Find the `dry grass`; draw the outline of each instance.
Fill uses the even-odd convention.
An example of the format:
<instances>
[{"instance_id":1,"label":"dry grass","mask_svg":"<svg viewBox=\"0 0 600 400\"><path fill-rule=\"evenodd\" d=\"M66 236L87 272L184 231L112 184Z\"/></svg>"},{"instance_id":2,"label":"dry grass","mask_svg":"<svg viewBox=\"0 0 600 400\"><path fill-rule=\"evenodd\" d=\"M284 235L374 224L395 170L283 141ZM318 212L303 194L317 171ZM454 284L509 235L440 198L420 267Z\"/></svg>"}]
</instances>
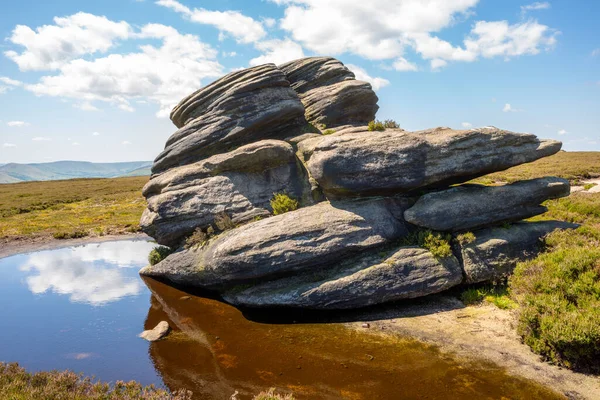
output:
<instances>
[{"instance_id":1,"label":"dry grass","mask_svg":"<svg viewBox=\"0 0 600 400\"><path fill-rule=\"evenodd\" d=\"M494 173L477 179L473 182L486 184L501 183L512 183L520 180L531 179L546 176L555 176L564 178L570 180L572 184L578 184L581 179L588 179L600 176L600 152L566 152L562 151L552 156L544 158L531 163L522 165L500 172Z\"/></svg>"},{"instance_id":2,"label":"dry grass","mask_svg":"<svg viewBox=\"0 0 600 400\"><path fill-rule=\"evenodd\" d=\"M108 179L82 179L62 181L32 182L0 185L0 238L16 236L47 235L59 238L67 238L75 236L114 234L139 231L139 219L147 203L141 195L141 189L148 179L146 176Z\"/></svg>"}]
</instances>

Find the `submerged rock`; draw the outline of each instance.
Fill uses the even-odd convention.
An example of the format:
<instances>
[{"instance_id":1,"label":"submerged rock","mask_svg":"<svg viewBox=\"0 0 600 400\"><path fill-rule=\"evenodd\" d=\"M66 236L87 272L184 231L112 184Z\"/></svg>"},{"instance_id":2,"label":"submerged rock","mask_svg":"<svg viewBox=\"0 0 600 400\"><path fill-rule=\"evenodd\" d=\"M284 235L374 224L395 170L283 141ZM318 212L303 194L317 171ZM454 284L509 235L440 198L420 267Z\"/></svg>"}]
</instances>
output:
<instances>
[{"instance_id":1,"label":"submerged rock","mask_svg":"<svg viewBox=\"0 0 600 400\"><path fill-rule=\"evenodd\" d=\"M153 176L143 189L143 193L148 201L148 207L143 214L140 224L143 231L156 239L159 244L175 246L186 236L190 234L197 228L205 229L214 222L215 216L223 212L227 213L236 224L246 222L258 217L269 216L271 211L270 201L274 193L284 192L306 204L311 204L310 185L304 171L300 168L292 146L286 142L275 140L264 140L241 147L231 152L217 155L193 164L171 169L162 174Z\"/></svg>"},{"instance_id":2,"label":"submerged rock","mask_svg":"<svg viewBox=\"0 0 600 400\"><path fill-rule=\"evenodd\" d=\"M474 283L497 280L512 273L518 262L534 258L543 250L543 237L558 229L574 229L579 225L557 221L542 221L540 222L525 222L514 224L507 228L495 228L485 229L474 232L475 240L471 242L458 244L467 283Z\"/></svg>"},{"instance_id":3,"label":"submerged rock","mask_svg":"<svg viewBox=\"0 0 600 400\"><path fill-rule=\"evenodd\" d=\"M370 84L366 82L356 80L354 74L338 60L330 57L310 57L293 61L279 66L285 74L293 89L297 92L305 107L306 121L316 125L324 125L328 128L349 124L365 125L370 121L374 120L378 108L377 103L378 99Z\"/></svg>"},{"instance_id":4,"label":"submerged rock","mask_svg":"<svg viewBox=\"0 0 600 400\"><path fill-rule=\"evenodd\" d=\"M146 330L139 335L139 337L151 342L157 341L165 337L169 333L170 329L169 323L166 321L161 321L156 327L151 330Z\"/></svg>"},{"instance_id":5,"label":"submerged rock","mask_svg":"<svg viewBox=\"0 0 600 400\"><path fill-rule=\"evenodd\" d=\"M381 132L368 132L365 127L360 132L355 129L345 130L320 138L304 140L298 144L298 148L311 175L319 184L328 196L356 196L410 192L421 188L446 186L462 182L554 154L561 149L561 142L550 140L541 140L530 134L520 134L489 127L470 130L455 130L444 128L413 132L391 129Z\"/></svg>"},{"instance_id":6,"label":"submerged rock","mask_svg":"<svg viewBox=\"0 0 600 400\"><path fill-rule=\"evenodd\" d=\"M316 273L306 274L257 285L247 289L230 291L224 294L224 299L237 306L264 307L282 306L317 309L343 309L363 307L401 299L420 297L446 290L462 282L462 273L458 260L453 256L438 260L427 250L415 247L401 247L388 258L376 254L340 263L340 267L324 269Z\"/></svg>"},{"instance_id":7,"label":"submerged rock","mask_svg":"<svg viewBox=\"0 0 600 400\"><path fill-rule=\"evenodd\" d=\"M419 226L440 231L466 231L505 222L514 222L547 212L547 208L539 204L547 200L568 196L570 192L569 182L565 179L549 177L517 182L503 186L466 185L424 195L409 209L404 214L406 221Z\"/></svg>"},{"instance_id":8,"label":"submerged rock","mask_svg":"<svg viewBox=\"0 0 600 400\"><path fill-rule=\"evenodd\" d=\"M224 233L203 247L175 253L156 265L147 267L140 272L144 275L165 278L174 282L203 287L217 287L252 282L257 279L293 274L303 270L318 271L321 267L385 244L409 234L408 228L402 218L402 214L413 202L408 199L387 198L329 203L325 202L245 225Z\"/></svg>"},{"instance_id":9,"label":"submerged rock","mask_svg":"<svg viewBox=\"0 0 600 400\"><path fill-rule=\"evenodd\" d=\"M171 119L179 129L168 139L165 149L156 159L152 168L152 173L160 173L170 168L193 163L215 154L228 151L239 146L263 139L287 137L305 127L304 108L297 95L290 86L284 74L272 64L268 64L231 73L185 98L171 113Z\"/></svg>"}]
</instances>

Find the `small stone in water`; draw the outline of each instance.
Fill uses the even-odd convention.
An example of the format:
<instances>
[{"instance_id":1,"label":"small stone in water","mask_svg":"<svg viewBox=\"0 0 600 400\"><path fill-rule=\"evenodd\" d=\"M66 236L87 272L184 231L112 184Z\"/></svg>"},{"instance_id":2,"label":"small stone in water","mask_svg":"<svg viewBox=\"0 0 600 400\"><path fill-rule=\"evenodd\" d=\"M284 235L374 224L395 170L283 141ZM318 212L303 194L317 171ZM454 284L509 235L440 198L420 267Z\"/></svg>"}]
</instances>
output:
<instances>
[{"instance_id":1,"label":"small stone in water","mask_svg":"<svg viewBox=\"0 0 600 400\"><path fill-rule=\"evenodd\" d=\"M169 333L170 329L169 323L165 321L161 321L154 329L145 331L140 334L139 337L151 342L157 341L165 337Z\"/></svg>"}]
</instances>

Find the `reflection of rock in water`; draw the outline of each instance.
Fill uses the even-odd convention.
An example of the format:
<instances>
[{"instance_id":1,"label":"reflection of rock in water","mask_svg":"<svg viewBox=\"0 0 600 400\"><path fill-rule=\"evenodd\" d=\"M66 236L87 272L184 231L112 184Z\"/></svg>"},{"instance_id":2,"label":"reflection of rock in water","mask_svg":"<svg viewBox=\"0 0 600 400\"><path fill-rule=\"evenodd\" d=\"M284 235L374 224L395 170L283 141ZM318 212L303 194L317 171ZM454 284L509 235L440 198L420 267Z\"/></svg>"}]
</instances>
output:
<instances>
[{"instance_id":1,"label":"reflection of rock in water","mask_svg":"<svg viewBox=\"0 0 600 400\"><path fill-rule=\"evenodd\" d=\"M341 398L364 399L415 398L448 399L481 398L497 398L500 393L507 398L547 399L560 398L528 381L508 376L505 371L492 365L481 365L454 360L433 348L414 341L397 339L353 331L329 324L265 324L247 320L239 310L218 301L197 297L186 297L185 293L157 281L145 278L145 282L153 294L144 329L152 328L162 320L167 320L174 330L166 339L150 344L150 355L157 370L170 390L185 389L193 391L196 399L227 399L238 389L242 400L270 387L275 387L293 392L298 399L337 399Z\"/></svg>"}]
</instances>

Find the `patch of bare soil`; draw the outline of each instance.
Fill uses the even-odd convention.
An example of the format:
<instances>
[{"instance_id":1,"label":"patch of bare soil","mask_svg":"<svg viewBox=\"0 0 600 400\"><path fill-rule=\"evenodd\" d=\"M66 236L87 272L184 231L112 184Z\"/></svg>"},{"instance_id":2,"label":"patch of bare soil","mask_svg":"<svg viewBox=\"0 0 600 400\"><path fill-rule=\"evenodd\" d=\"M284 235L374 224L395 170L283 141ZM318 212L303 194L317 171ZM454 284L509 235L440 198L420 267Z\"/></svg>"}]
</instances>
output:
<instances>
[{"instance_id":1,"label":"patch of bare soil","mask_svg":"<svg viewBox=\"0 0 600 400\"><path fill-rule=\"evenodd\" d=\"M38 235L0 238L0 259L18 254L51 249L67 247L81 245L91 243L97 243L120 240L129 240L133 239L144 240L153 240L148 235L136 233L136 234L127 233L129 234L97 236L92 236L74 239L56 239L51 235Z\"/></svg>"},{"instance_id":2,"label":"patch of bare soil","mask_svg":"<svg viewBox=\"0 0 600 400\"><path fill-rule=\"evenodd\" d=\"M372 331L380 334L408 336L437 346L441 349L471 360L486 360L505 368L510 374L533 380L564 395L569 399L600 399L600 377L578 373L546 363L521 342L515 330L516 316L514 311L502 310L492 305L471 306L465 307L461 301L454 297L446 296L434 296L425 301L416 302L412 304L401 304L375 311L366 311L358 317L358 322L349 322L349 326L355 329Z\"/></svg>"}]
</instances>

